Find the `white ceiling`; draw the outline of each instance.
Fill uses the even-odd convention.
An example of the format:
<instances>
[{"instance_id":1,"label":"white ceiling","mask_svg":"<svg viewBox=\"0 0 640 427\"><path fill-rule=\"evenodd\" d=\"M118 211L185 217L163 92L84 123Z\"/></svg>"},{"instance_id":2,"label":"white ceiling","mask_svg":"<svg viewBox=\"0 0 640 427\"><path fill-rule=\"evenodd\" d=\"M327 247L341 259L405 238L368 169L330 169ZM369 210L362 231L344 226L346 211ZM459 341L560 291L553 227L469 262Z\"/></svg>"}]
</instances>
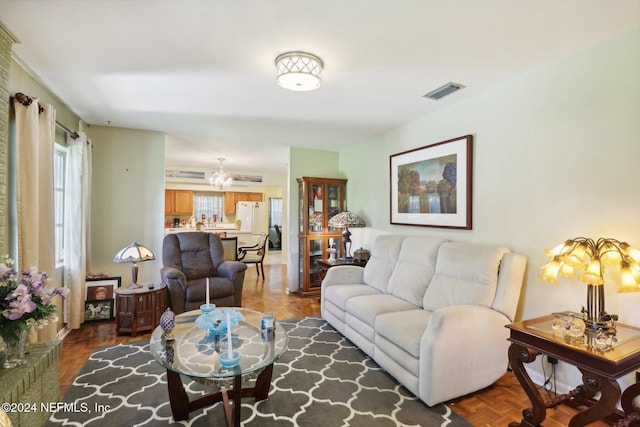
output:
<instances>
[{"instance_id":1,"label":"white ceiling","mask_svg":"<svg viewBox=\"0 0 640 427\"><path fill-rule=\"evenodd\" d=\"M169 135L166 165L209 168L224 156L226 170L285 172L289 146L335 150L477 94L560 57L609 39L640 26L640 0L325 0L0 0L0 21L21 43L14 45L15 56L79 116L90 124L163 131ZM293 50L308 51L322 58L325 64L321 89L302 93L283 90L276 85L274 59L278 54ZM425 100L424 94L450 81L463 84L468 87L440 101Z\"/></svg>"}]
</instances>

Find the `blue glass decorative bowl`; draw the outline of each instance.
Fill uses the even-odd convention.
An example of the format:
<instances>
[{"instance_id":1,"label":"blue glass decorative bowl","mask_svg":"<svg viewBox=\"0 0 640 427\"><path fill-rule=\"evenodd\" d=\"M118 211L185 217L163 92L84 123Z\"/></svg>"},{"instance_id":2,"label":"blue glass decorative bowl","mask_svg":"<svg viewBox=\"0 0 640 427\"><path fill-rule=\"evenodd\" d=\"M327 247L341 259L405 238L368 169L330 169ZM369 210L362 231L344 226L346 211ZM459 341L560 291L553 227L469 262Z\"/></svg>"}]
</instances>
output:
<instances>
[{"instance_id":1,"label":"blue glass decorative bowl","mask_svg":"<svg viewBox=\"0 0 640 427\"><path fill-rule=\"evenodd\" d=\"M206 307L202 314L196 319L196 323L200 329L201 328L209 330L209 333L213 335L225 335L228 329L227 322L227 311L230 315L231 327L235 327L245 318L238 311L232 310L226 310L222 312L219 310L209 308L211 307Z\"/></svg>"},{"instance_id":2,"label":"blue glass decorative bowl","mask_svg":"<svg viewBox=\"0 0 640 427\"><path fill-rule=\"evenodd\" d=\"M220 353L219 358L220 363L223 367L228 368L234 367L238 365L241 359L241 354L238 350L233 350L230 356L228 351L224 351Z\"/></svg>"}]
</instances>

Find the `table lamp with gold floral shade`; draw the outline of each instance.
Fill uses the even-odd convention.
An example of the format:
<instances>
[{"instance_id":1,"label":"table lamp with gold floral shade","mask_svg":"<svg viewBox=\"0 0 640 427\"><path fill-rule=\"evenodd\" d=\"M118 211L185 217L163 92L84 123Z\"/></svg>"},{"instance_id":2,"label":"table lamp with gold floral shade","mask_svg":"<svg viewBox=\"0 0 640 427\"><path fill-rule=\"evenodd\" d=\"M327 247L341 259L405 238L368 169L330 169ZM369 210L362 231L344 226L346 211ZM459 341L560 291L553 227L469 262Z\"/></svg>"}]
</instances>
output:
<instances>
[{"instance_id":1,"label":"table lamp with gold floral shade","mask_svg":"<svg viewBox=\"0 0 640 427\"><path fill-rule=\"evenodd\" d=\"M609 314L605 311L604 276L605 267L616 268L620 269L620 286L617 292L640 292L640 250L631 247L628 243L609 238L600 238L596 241L590 238L578 237L566 241L544 252L552 261L542 266L544 271L539 277L557 285L557 276L574 277L581 270L585 270L578 278L587 284L587 307L582 309L583 319L588 330L596 331L605 327L613 320L617 320L617 315Z\"/></svg>"}]
</instances>

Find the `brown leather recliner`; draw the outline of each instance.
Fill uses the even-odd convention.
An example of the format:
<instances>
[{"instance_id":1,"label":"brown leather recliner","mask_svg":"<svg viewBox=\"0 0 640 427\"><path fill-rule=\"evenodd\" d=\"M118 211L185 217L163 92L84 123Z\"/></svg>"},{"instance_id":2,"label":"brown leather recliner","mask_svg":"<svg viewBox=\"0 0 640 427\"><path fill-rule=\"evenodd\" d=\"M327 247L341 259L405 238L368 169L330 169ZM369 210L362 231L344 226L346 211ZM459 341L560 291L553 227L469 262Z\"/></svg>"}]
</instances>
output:
<instances>
[{"instance_id":1,"label":"brown leather recliner","mask_svg":"<svg viewBox=\"0 0 640 427\"><path fill-rule=\"evenodd\" d=\"M246 264L236 261L229 261L224 259L224 249L220 237L213 233L199 232L183 232L166 235L163 241L163 266L161 270L162 281L166 284L169 295L169 305L174 313L178 314L183 312L197 309L206 302L206 279L209 278L210 303L220 307L242 306L242 291Z\"/></svg>"}]
</instances>

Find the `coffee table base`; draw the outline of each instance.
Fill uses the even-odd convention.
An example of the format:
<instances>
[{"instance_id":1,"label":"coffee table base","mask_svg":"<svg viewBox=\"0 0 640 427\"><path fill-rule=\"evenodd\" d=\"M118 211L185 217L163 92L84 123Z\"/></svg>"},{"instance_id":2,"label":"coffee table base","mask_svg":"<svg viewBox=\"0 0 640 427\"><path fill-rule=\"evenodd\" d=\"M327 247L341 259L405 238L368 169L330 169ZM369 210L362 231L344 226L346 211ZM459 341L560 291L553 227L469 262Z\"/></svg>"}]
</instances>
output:
<instances>
[{"instance_id":1,"label":"coffee table base","mask_svg":"<svg viewBox=\"0 0 640 427\"><path fill-rule=\"evenodd\" d=\"M210 393L194 400L190 401L179 374L171 370L167 370L167 377L169 397L173 416L176 421L187 420L191 412L206 406L210 406L221 401L223 402L226 420L229 427L240 427L241 413L241 398L252 397L257 401L265 400L268 396L273 370L273 363L264 368L257 378L254 387L246 388L242 388L242 375L235 375L233 382L233 390L224 389L218 392Z\"/></svg>"}]
</instances>

